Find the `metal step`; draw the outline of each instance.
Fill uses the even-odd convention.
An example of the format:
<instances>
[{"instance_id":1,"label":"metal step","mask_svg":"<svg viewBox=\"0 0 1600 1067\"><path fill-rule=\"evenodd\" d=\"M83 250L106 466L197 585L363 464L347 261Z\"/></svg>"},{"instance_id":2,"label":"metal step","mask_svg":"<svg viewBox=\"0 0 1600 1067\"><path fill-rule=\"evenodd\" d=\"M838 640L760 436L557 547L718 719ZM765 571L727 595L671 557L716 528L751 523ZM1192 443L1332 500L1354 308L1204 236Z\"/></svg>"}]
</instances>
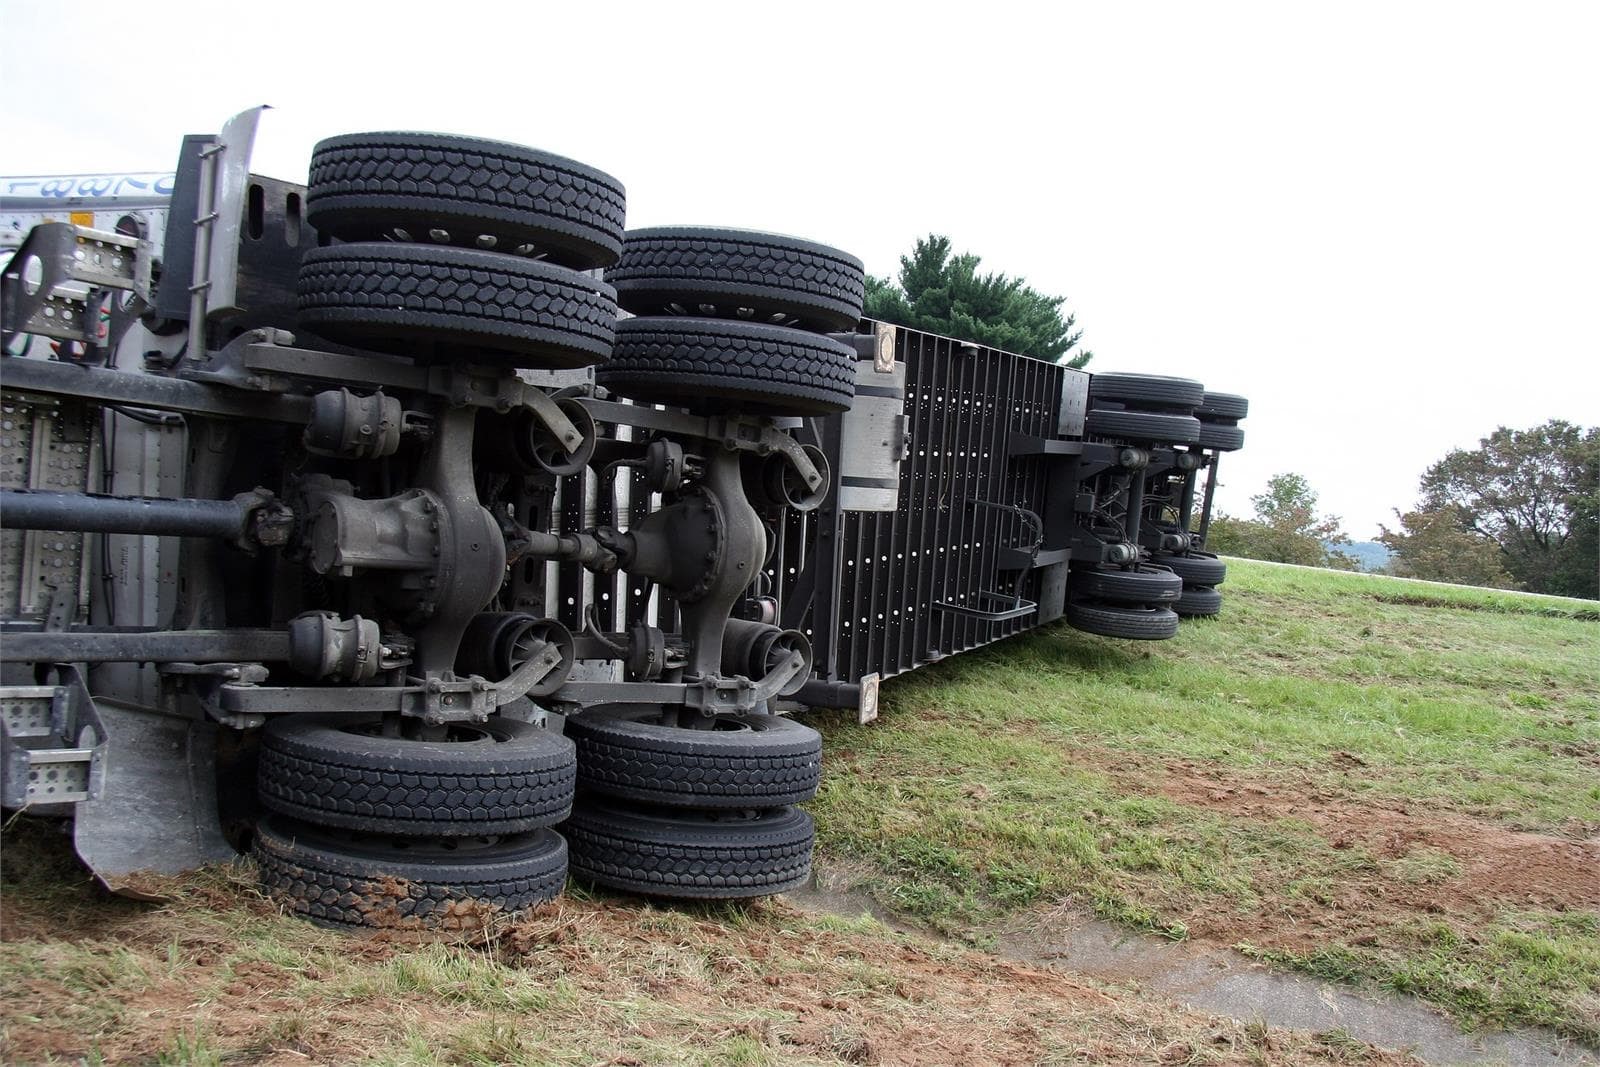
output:
<instances>
[{"instance_id":1,"label":"metal step","mask_svg":"<svg viewBox=\"0 0 1600 1067\"><path fill-rule=\"evenodd\" d=\"M75 667L56 667L59 684L39 686L0 686L0 806L18 811L33 806L72 804L98 797L103 784L106 732L86 687Z\"/></svg>"}]
</instances>

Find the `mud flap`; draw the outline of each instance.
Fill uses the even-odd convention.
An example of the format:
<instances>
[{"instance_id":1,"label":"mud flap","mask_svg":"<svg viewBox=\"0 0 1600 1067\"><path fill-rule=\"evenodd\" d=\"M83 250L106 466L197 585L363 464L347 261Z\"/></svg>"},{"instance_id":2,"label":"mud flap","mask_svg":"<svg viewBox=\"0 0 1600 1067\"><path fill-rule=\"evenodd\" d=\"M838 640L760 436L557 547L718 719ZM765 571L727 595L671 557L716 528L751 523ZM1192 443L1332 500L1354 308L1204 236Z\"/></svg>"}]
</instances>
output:
<instances>
[{"instance_id":1,"label":"mud flap","mask_svg":"<svg viewBox=\"0 0 1600 1067\"><path fill-rule=\"evenodd\" d=\"M137 872L172 874L231 859L237 854L224 838L218 817L215 765L216 725L158 714L103 699L95 702L108 737L103 787L97 798L77 804L74 833L77 854L108 889L123 895L147 896L138 889Z\"/></svg>"}]
</instances>

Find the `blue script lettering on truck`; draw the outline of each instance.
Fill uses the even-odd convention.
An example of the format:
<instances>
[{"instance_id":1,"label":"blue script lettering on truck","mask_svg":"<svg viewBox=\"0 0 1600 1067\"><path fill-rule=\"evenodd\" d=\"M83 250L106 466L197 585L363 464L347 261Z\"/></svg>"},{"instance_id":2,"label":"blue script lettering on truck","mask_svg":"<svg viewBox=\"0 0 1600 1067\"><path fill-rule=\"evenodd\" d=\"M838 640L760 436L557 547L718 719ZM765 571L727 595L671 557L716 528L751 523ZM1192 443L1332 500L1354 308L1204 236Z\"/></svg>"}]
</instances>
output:
<instances>
[{"instance_id":1,"label":"blue script lettering on truck","mask_svg":"<svg viewBox=\"0 0 1600 1067\"><path fill-rule=\"evenodd\" d=\"M3 179L5 196L60 199L75 198L105 198L133 195L171 196L175 182L175 173L129 173L48 177L42 176L28 176Z\"/></svg>"}]
</instances>

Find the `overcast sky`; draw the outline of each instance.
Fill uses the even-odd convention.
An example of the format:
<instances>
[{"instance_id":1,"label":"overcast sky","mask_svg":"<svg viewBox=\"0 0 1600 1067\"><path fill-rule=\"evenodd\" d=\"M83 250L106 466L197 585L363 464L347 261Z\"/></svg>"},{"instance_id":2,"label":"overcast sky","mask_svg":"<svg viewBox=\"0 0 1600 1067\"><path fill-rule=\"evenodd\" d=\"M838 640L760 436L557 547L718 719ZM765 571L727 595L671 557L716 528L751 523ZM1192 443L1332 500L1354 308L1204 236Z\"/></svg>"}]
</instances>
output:
<instances>
[{"instance_id":1,"label":"overcast sky","mask_svg":"<svg viewBox=\"0 0 1600 1067\"><path fill-rule=\"evenodd\" d=\"M1223 460L1222 506L1239 514L1274 472L1302 472L1358 540L1412 502L1424 467L1502 425L1527 428L1553 417L1600 424L1600 5L1590 3L906 4L893 13L874 5L337 3L253 5L0 0L0 175L171 168L182 133L214 131L234 111L272 103L258 139L255 171L302 181L313 143L334 133L393 128L459 132L530 144L600 166L628 186L630 225L717 224L776 230L836 243L887 275L917 236L935 231L1049 294L1065 294L1096 357L1091 369L1181 374L1251 398L1246 449Z\"/></svg>"}]
</instances>

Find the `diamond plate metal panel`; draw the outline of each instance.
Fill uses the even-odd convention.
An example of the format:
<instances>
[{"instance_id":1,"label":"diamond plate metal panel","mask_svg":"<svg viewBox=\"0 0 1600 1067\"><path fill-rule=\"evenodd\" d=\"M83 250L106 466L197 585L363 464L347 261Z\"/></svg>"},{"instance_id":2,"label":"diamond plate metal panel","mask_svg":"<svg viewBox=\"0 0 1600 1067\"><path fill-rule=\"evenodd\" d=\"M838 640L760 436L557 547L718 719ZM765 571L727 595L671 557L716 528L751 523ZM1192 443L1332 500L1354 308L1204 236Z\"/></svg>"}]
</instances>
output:
<instances>
[{"instance_id":1,"label":"diamond plate metal panel","mask_svg":"<svg viewBox=\"0 0 1600 1067\"><path fill-rule=\"evenodd\" d=\"M0 403L0 488L27 488L74 492L88 491L92 474L96 468L95 455L98 430L86 407L13 394ZM5 531L0 544L0 602L9 618L43 618L57 589L74 600L79 613L87 611L88 580L85 554L86 534L46 531Z\"/></svg>"}]
</instances>

